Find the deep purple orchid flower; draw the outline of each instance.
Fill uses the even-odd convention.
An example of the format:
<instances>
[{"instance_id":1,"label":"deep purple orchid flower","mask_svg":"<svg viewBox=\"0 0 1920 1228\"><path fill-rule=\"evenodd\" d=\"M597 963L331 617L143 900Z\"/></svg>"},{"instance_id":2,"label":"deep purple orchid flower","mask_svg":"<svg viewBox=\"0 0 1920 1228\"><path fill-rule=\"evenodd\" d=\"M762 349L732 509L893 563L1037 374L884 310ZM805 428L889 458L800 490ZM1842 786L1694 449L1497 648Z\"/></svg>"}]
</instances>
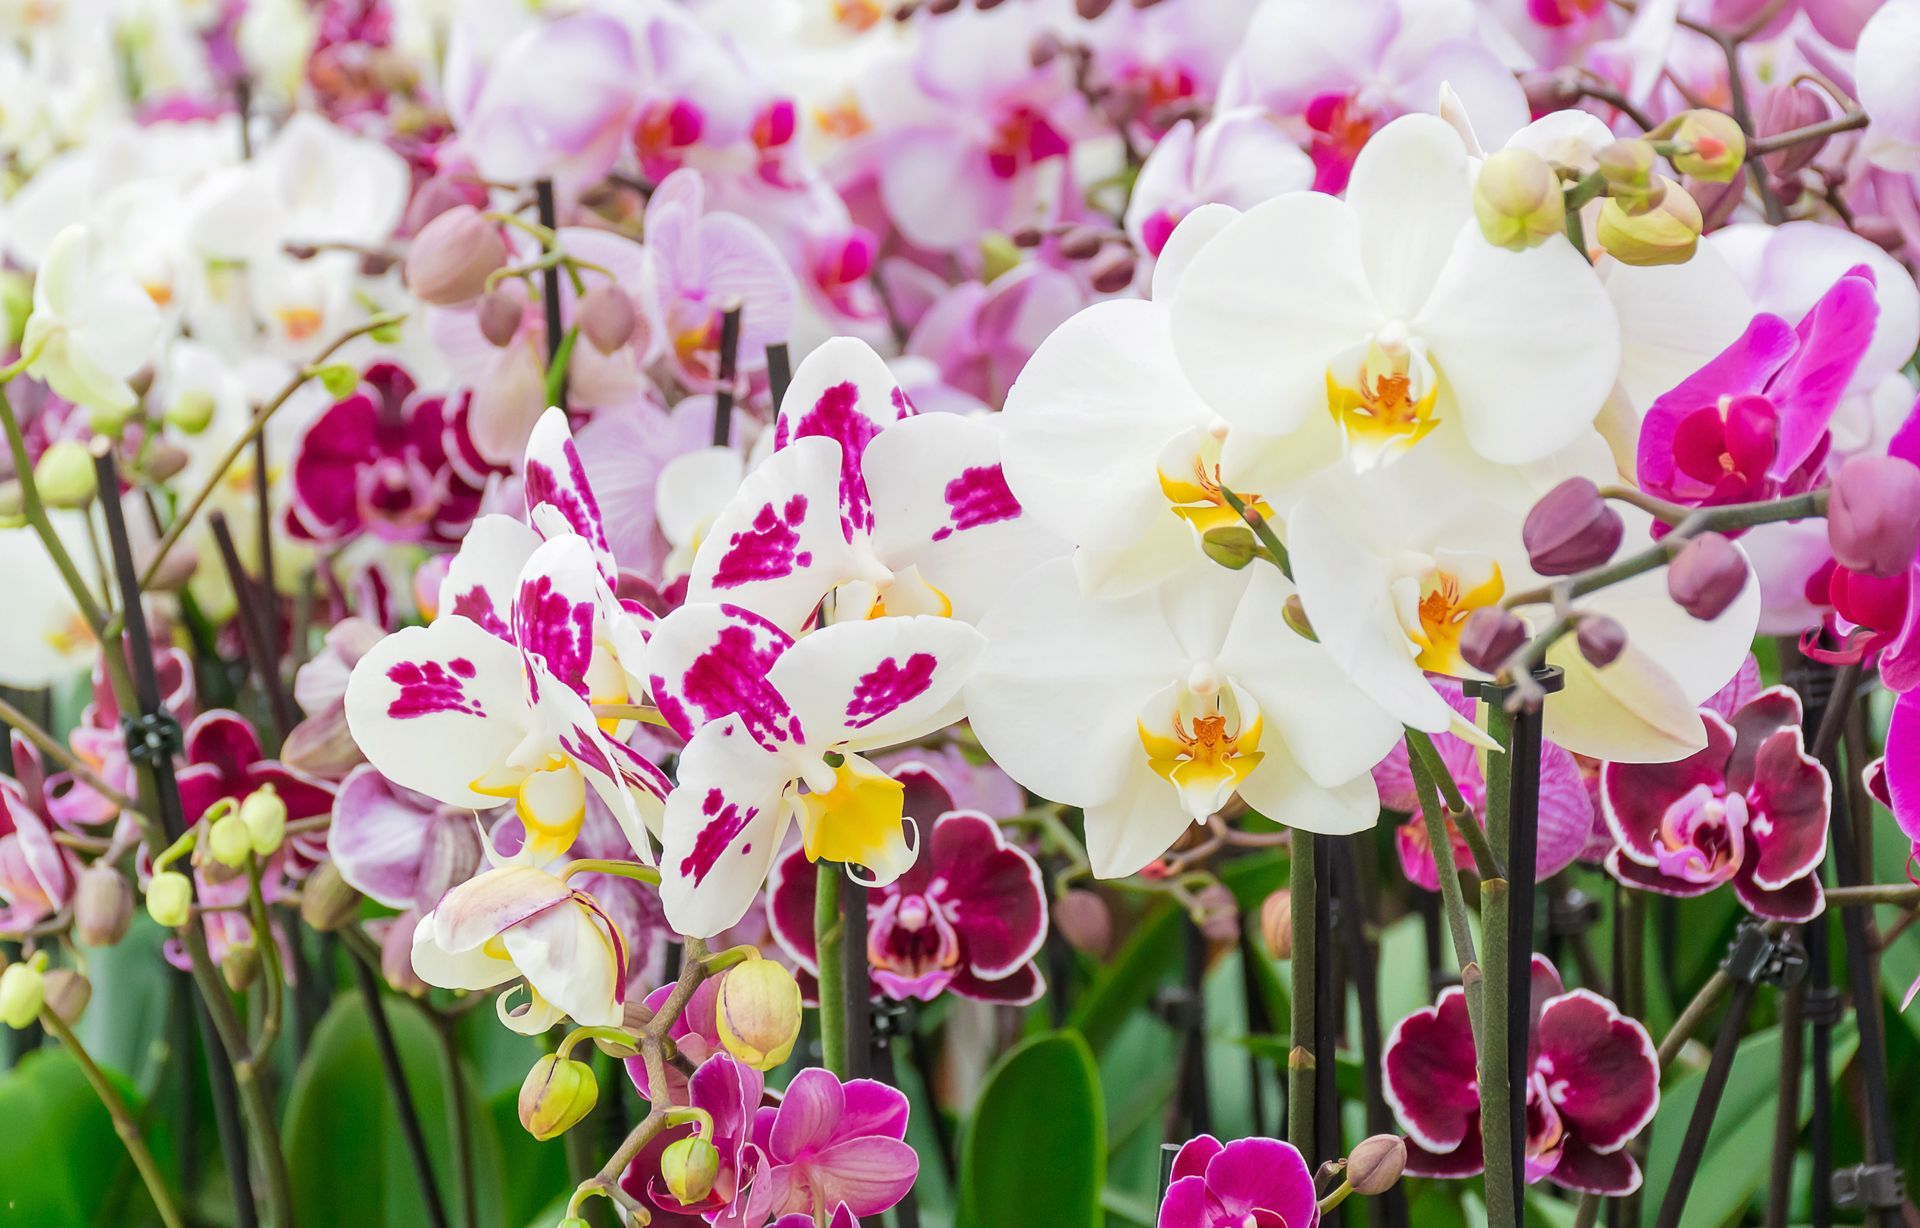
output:
<instances>
[{"instance_id":1,"label":"deep purple orchid flower","mask_svg":"<svg viewBox=\"0 0 1920 1228\"><path fill-rule=\"evenodd\" d=\"M272 786L286 806L288 822L331 815L336 790L327 783L264 756L257 732L246 720L230 710L214 710L199 716L186 731L185 746L188 764L177 773L184 816L189 825L197 823L215 803L224 799L239 804L261 787ZM290 834L279 857L285 857L286 873L298 879L325 857L326 832Z\"/></svg>"},{"instance_id":2,"label":"deep purple orchid flower","mask_svg":"<svg viewBox=\"0 0 1920 1228\"><path fill-rule=\"evenodd\" d=\"M327 544L340 543L365 532L386 541L448 544L458 541L480 510L484 467L476 474L455 410L443 395L422 393L411 376L396 364L382 361L367 367L357 388L317 417L302 436L291 467L292 500L287 513L287 528L297 538Z\"/></svg>"},{"instance_id":3,"label":"deep purple orchid flower","mask_svg":"<svg viewBox=\"0 0 1920 1228\"><path fill-rule=\"evenodd\" d=\"M1640 1022L1622 1015L1613 1003L1583 988L1566 992L1552 965L1539 955L1533 957L1525 1177L1529 1183L1545 1179L1564 1188L1613 1197L1639 1188L1642 1173L1624 1146L1651 1120L1659 1103L1659 1064L1652 1040ZM1474 1045L1463 989L1450 986L1433 1006L1418 1010L1395 1025L1383 1051L1384 1095L1408 1135L1408 1175L1467 1178L1484 1168Z\"/></svg>"},{"instance_id":4,"label":"deep purple orchid flower","mask_svg":"<svg viewBox=\"0 0 1920 1228\"><path fill-rule=\"evenodd\" d=\"M868 959L874 990L892 999L931 1001L945 991L976 1000L1014 1004L1032 1003L1044 991L1044 982L1034 960L1047 932L1046 896L1038 868L1028 852L1006 843L996 823L983 814L962 811L943 814L928 827L927 846L914 866L897 880L868 894ZM817 975L817 955L812 922L817 875L798 844L777 862L771 875L769 914L775 936L807 973Z\"/></svg>"},{"instance_id":5,"label":"deep purple orchid flower","mask_svg":"<svg viewBox=\"0 0 1920 1228\"><path fill-rule=\"evenodd\" d=\"M853 1216L873 1216L894 1206L912 1186L918 1174L918 1156L905 1141L910 1105L903 1093L881 1082L860 1079L843 1083L827 1069L803 1069L791 1082L778 1108L760 1108L754 1120L753 1140L770 1167L766 1175L768 1212L775 1216L818 1212L844 1204Z\"/></svg>"},{"instance_id":6,"label":"deep purple orchid flower","mask_svg":"<svg viewBox=\"0 0 1920 1228\"><path fill-rule=\"evenodd\" d=\"M1730 882L1739 900L1756 916L1787 921L1804 921L1820 913L1824 900L1816 869L1825 852L1832 786L1824 767L1805 752L1800 698L1791 691L1776 686L1736 706L1718 695L1701 712L1709 744L1691 757L1664 764L1609 764L1602 771L1602 807L1619 846L1607 858L1608 871L1625 884L1673 896L1696 896Z\"/></svg>"},{"instance_id":7,"label":"deep purple orchid flower","mask_svg":"<svg viewBox=\"0 0 1920 1228\"><path fill-rule=\"evenodd\" d=\"M1593 830L1593 802L1574 755L1554 744L1545 743L1541 758L1537 874L1542 880L1560 872L1580 856ZM1384 807L1411 815L1396 832L1396 850L1408 881L1430 893L1440 889L1435 856L1409 766L1407 748L1401 742L1372 771ZM1433 735L1434 746L1470 808L1484 823L1486 786L1477 748L1449 732ZM1435 682L1435 686L1448 703L1470 721L1475 707L1454 683ZM1471 856L1463 835L1449 823L1455 866L1471 866Z\"/></svg>"},{"instance_id":8,"label":"deep purple orchid flower","mask_svg":"<svg viewBox=\"0 0 1920 1228\"><path fill-rule=\"evenodd\" d=\"M1638 449L1638 482L1649 494L1688 506L1712 506L1774 498L1810 489L1822 478L1830 437L1827 427L1873 338L1879 312L1873 271L1862 263L1838 279L1795 327L1771 312L1757 315L1741 336L1698 371L1654 401L1642 423Z\"/></svg>"},{"instance_id":9,"label":"deep purple orchid flower","mask_svg":"<svg viewBox=\"0 0 1920 1228\"><path fill-rule=\"evenodd\" d=\"M1212 1135L1201 1135L1182 1146L1173 1163L1170 1183L1158 1215L1157 1228L1313 1228L1320 1218L1313 1180L1299 1151L1286 1142L1265 1138L1247 1138L1224 1144Z\"/></svg>"}]
</instances>

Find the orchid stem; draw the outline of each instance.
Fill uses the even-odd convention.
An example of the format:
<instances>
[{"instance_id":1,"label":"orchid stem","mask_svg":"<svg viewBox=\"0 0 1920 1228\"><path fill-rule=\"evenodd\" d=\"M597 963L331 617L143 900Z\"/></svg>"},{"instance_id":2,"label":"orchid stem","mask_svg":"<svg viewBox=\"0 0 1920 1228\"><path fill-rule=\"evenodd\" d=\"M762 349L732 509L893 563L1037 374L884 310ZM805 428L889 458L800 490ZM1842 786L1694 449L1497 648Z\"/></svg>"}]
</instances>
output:
<instances>
[{"instance_id":1,"label":"orchid stem","mask_svg":"<svg viewBox=\"0 0 1920 1228\"><path fill-rule=\"evenodd\" d=\"M837 1076L845 1077L847 1070L847 1040L845 1016L843 931L840 904L842 869L838 863L822 860L816 864L816 893L814 921L820 1030L824 1065Z\"/></svg>"},{"instance_id":2,"label":"orchid stem","mask_svg":"<svg viewBox=\"0 0 1920 1228\"><path fill-rule=\"evenodd\" d=\"M1319 887L1312 834L1295 828L1290 846L1290 899L1294 944L1290 968L1291 984L1291 1046L1288 1061L1288 1141L1312 1162L1316 1139L1315 1074L1316 1055L1312 1048L1316 1022L1315 978L1318 953L1317 917L1314 899Z\"/></svg>"},{"instance_id":3,"label":"orchid stem","mask_svg":"<svg viewBox=\"0 0 1920 1228\"><path fill-rule=\"evenodd\" d=\"M1501 877L1505 874L1500 858L1437 750L1429 733L1409 728L1405 733L1410 755L1418 757L1431 780L1439 787L1447 808L1446 818L1458 827L1474 858L1477 874L1481 879Z\"/></svg>"},{"instance_id":4,"label":"orchid stem","mask_svg":"<svg viewBox=\"0 0 1920 1228\"><path fill-rule=\"evenodd\" d=\"M1481 916L1486 958L1482 992L1482 1029L1478 1051L1481 1129L1485 1161L1484 1186L1489 1228L1514 1228L1520 1221L1515 1181L1510 1002L1513 981L1512 962L1520 956L1511 924L1513 903L1509 881L1494 877L1481 880ZM1491 846L1497 848L1508 844L1511 821L1510 755L1489 755L1487 766L1487 835ZM1510 751L1513 739L1513 721L1499 702L1486 703L1488 733Z\"/></svg>"},{"instance_id":5,"label":"orchid stem","mask_svg":"<svg viewBox=\"0 0 1920 1228\"><path fill-rule=\"evenodd\" d=\"M1481 1035L1481 981L1468 913L1450 838L1445 829L1439 791L1425 761L1410 749L1409 759L1417 795L1436 863L1436 875L1457 961L1461 969L1471 1029L1476 1039Z\"/></svg>"},{"instance_id":6,"label":"orchid stem","mask_svg":"<svg viewBox=\"0 0 1920 1228\"><path fill-rule=\"evenodd\" d=\"M65 1022L50 1008L42 1008L39 1020L43 1028L66 1047L111 1118L115 1129L148 1190L156 1211L166 1228L183 1228L185 1222L134 1117L129 1111L116 1090Z\"/></svg>"}]
</instances>

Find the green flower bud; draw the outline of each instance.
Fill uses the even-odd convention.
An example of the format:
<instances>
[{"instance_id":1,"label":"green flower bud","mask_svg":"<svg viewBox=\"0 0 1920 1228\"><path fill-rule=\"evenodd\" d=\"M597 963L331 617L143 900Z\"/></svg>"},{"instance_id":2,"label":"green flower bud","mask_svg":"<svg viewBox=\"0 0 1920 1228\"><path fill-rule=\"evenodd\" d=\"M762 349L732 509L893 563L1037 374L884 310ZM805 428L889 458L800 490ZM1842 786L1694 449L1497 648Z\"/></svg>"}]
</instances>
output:
<instances>
[{"instance_id":1,"label":"green flower bud","mask_svg":"<svg viewBox=\"0 0 1920 1228\"><path fill-rule=\"evenodd\" d=\"M1483 164L1475 185L1473 204L1480 228L1489 243L1512 250L1523 250L1562 234L1565 228L1565 202L1563 186L1550 164L1538 154L1522 148L1507 148L1490 155Z\"/></svg>"},{"instance_id":2,"label":"green flower bud","mask_svg":"<svg viewBox=\"0 0 1920 1228\"><path fill-rule=\"evenodd\" d=\"M346 882L332 861L327 861L308 876L301 890L300 909L303 922L315 931L325 933L337 930L359 916L361 895Z\"/></svg>"},{"instance_id":3,"label":"green flower bud","mask_svg":"<svg viewBox=\"0 0 1920 1228\"><path fill-rule=\"evenodd\" d=\"M327 393L337 401L345 399L358 387L360 380L359 372L351 366L343 363L333 363L319 368L312 374L318 379Z\"/></svg>"},{"instance_id":4,"label":"green flower bud","mask_svg":"<svg viewBox=\"0 0 1920 1228\"><path fill-rule=\"evenodd\" d=\"M220 962L220 970L224 980L230 990L236 993L244 992L254 981L260 970L261 960L257 945L253 940L247 940L230 944Z\"/></svg>"},{"instance_id":5,"label":"green flower bud","mask_svg":"<svg viewBox=\"0 0 1920 1228\"><path fill-rule=\"evenodd\" d=\"M719 1158L717 1150L709 1140L699 1135L690 1135L668 1145L661 1155L661 1175L671 1195L683 1205L695 1204L706 1198L711 1191L718 1172Z\"/></svg>"},{"instance_id":6,"label":"green flower bud","mask_svg":"<svg viewBox=\"0 0 1920 1228\"><path fill-rule=\"evenodd\" d=\"M1202 537L1202 551L1213 561L1231 570L1239 570L1249 565L1257 553L1258 543L1252 531L1244 526L1225 525L1210 530Z\"/></svg>"},{"instance_id":7,"label":"green flower bud","mask_svg":"<svg viewBox=\"0 0 1920 1228\"><path fill-rule=\"evenodd\" d=\"M263 858L270 855L279 848L284 838L287 816L287 807L272 785L266 785L249 795L240 806L239 817L249 836L250 848L255 855Z\"/></svg>"},{"instance_id":8,"label":"green flower bud","mask_svg":"<svg viewBox=\"0 0 1920 1228\"><path fill-rule=\"evenodd\" d=\"M598 1089L592 1070L586 1063L549 1054L539 1059L530 1070L520 1090L518 1108L521 1124L537 1140L546 1141L563 1133L584 1118L597 1103Z\"/></svg>"},{"instance_id":9,"label":"green flower bud","mask_svg":"<svg viewBox=\"0 0 1920 1228\"><path fill-rule=\"evenodd\" d=\"M230 811L214 821L206 837L207 852L219 864L234 868L244 866L251 849L251 840L246 823L236 814Z\"/></svg>"},{"instance_id":10,"label":"green flower bud","mask_svg":"<svg viewBox=\"0 0 1920 1228\"><path fill-rule=\"evenodd\" d=\"M8 965L0 974L0 1022L13 1029L24 1029L36 1020L45 1002L45 975L35 962L23 961Z\"/></svg>"},{"instance_id":11,"label":"green flower bud","mask_svg":"<svg viewBox=\"0 0 1920 1228\"><path fill-rule=\"evenodd\" d=\"M130 405L122 407L87 406L89 427L95 434L112 438L118 438L134 415L137 405Z\"/></svg>"},{"instance_id":12,"label":"green flower bud","mask_svg":"<svg viewBox=\"0 0 1920 1228\"><path fill-rule=\"evenodd\" d=\"M168 870L155 873L148 884L146 895L147 911L154 921L167 928L176 928L187 923L193 896L192 883L186 875L177 871Z\"/></svg>"},{"instance_id":13,"label":"green flower bud","mask_svg":"<svg viewBox=\"0 0 1920 1228\"><path fill-rule=\"evenodd\" d=\"M1595 238L1607 253L1624 264L1643 267L1683 263L1693 256L1703 225L1702 214L1691 196L1675 182L1663 179L1664 195L1657 206L1636 216L1611 198L1602 203Z\"/></svg>"},{"instance_id":14,"label":"green flower bud","mask_svg":"<svg viewBox=\"0 0 1920 1228\"><path fill-rule=\"evenodd\" d=\"M802 993L792 974L779 963L762 958L753 958L728 970L723 976L716 1005L718 1032L723 1045L737 1060L764 1072L778 1066L790 1056L802 1023Z\"/></svg>"},{"instance_id":15,"label":"green flower bud","mask_svg":"<svg viewBox=\"0 0 1920 1228\"><path fill-rule=\"evenodd\" d=\"M1717 110L1695 109L1684 112L1661 126L1660 132L1667 133L1673 148L1669 156L1674 166L1684 174L1710 182L1727 183L1740 173L1746 154L1746 137L1739 125L1731 116Z\"/></svg>"},{"instance_id":16,"label":"green flower bud","mask_svg":"<svg viewBox=\"0 0 1920 1228\"><path fill-rule=\"evenodd\" d=\"M1607 196L1626 212L1632 214L1644 212L1659 203L1663 180L1654 173L1658 154L1649 140L1635 138L1615 142L1600 150L1597 156L1597 169L1605 181Z\"/></svg>"},{"instance_id":17,"label":"green flower bud","mask_svg":"<svg viewBox=\"0 0 1920 1228\"><path fill-rule=\"evenodd\" d=\"M211 394L203 390L196 389L184 392L167 407L164 417L167 423L188 435L198 435L209 426L217 410L217 402Z\"/></svg>"},{"instance_id":18,"label":"green flower bud","mask_svg":"<svg viewBox=\"0 0 1920 1228\"><path fill-rule=\"evenodd\" d=\"M0 272L0 348L15 350L23 339L26 321L32 312L32 278L28 275L16 272Z\"/></svg>"},{"instance_id":19,"label":"green flower bud","mask_svg":"<svg viewBox=\"0 0 1920 1228\"><path fill-rule=\"evenodd\" d=\"M98 486L93 458L86 445L74 440L62 440L49 444L34 467L34 480L44 501L51 507L67 509L83 508L92 501Z\"/></svg>"}]
</instances>

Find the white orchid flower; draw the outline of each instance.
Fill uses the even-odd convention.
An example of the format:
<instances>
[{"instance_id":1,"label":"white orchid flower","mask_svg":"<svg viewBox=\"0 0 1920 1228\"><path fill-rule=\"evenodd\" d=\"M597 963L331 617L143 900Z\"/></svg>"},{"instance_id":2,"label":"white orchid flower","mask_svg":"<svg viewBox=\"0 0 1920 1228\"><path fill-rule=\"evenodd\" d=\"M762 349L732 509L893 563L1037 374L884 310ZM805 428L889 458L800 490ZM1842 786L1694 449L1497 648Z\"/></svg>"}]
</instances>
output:
<instances>
[{"instance_id":1,"label":"white orchid flower","mask_svg":"<svg viewBox=\"0 0 1920 1228\"><path fill-rule=\"evenodd\" d=\"M89 667L98 655L98 643L37 533L27 526L0 530L0 573L7 577L8 600L0 607L0 632L8 649L0 655L0 683L19 688L39 688L60 684ZM54 528L84 580L98 592L98 578L85 517L78 512L50 512Z\"/></svg>"},{"instance_id":2,"label":"white orchid flower","mask_svg":"<svg viewBox=\"0 0 1920 1228\"><path fill-rule=\"evenodd\" d=\"M92 259L90 234L84 226L74 225L59 232L35 274L32 311L20 346L29 358L28 373L47 382L58 394L79 405L113 414L132 410L138 398L127 380L149 360L158 337L159 316L153 300L132 279L105 271Z\"/></svg>"},{"instance_id":3,"label":"white orchid flower","mask_svg":"<svg viewBox=\"0 0 1920 1228\"><path fill-rule=\"evenodd\" d=\"M1401 735L1400 723L1352 683L1327 651L1290 628L1284 610L1293 589L1277 569L1259 563L1238 573L1201 568L1148 591L1105 601L1083 596L1071 565L1063 560L1039 567L983 620L989 646L965 695L971 727L996 764L1035 794L1085 809L1088 853L1095 875L1115 878L1136 872L1166 851L1188 827L1215 814L1235 792L1267 817L1303 830L1341 834L1369 827L1378 817L1378 798L1369 772Z\"/></svg>"},{"instance_id":4,"label":"white orchid flower","mask_svg":"<svg viewBox=\"0 0 1920 1228\"><path fill-rule=\"evenodd\" d=\"M1173 342L1184 372L1202 398L1232 425L1289 441L1327 429L1329 416L1354 464L1362 468L1393 459L1432 436L1459 432L1472 452L1499 465L1525 464L1567 446L1588 428L1616 379L1620 362L1619 327L1604 292L1580 254L1557 242L1515 253L1486 243L1473 217L1470 154L1453 127L1437 117L1410 114L1388 124L1361 150L1345 202L1317 193L1290 193L1247 211L1194 254L1171 300Z\"/></svg>"},{"instance_id":5,"label":"white orchid flower","mask_svg":"<svg viewBox=\"0 0 1920 1228\"><path fill-rule=\"evenodd\" d=\"M703 603L684 606L660 620L648 645L652 692L667 723L689 742L678 763L678 786L668 799L663 830L661 897L669 923L679 932L706 938L738 922L762 886L789 826L797 820L808 857L861 866L876 886L890 883L913 864L917 846L903 820L904 787L865 757L867 753L914 740L951 724L961 715L960 694L986 642L980 632L957 619L929 616L888 617L835 624L795 639L770 621L741 607Z\"/></svg>"}]
</instances>

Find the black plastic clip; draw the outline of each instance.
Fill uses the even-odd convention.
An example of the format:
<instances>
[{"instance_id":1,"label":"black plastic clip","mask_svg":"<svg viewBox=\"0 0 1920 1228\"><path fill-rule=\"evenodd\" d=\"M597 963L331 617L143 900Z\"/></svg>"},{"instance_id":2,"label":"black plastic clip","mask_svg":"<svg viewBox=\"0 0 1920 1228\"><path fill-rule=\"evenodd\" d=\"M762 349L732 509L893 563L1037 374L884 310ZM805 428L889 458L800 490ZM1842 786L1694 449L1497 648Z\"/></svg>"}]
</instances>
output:
<instances>
[{"instance_id":1,"label":"black plastic clip","mask_svg":"<svg viewBox=\"0 0 1920 1228\"><path fill-rule=\"evenodd\" d=\"M164 712L134 715L123 718L122 725L129 757L138 766L169 760L183 749L184 743L181 725L175 718Z\"/></svg>"},{"instance_id":2,"label":"black plastic clip","mask_svg":"<svg viewBox=\"0 0 1920 1228\"><path fill-rule=\"evenodd\" d=\"M1904 1205L1906 1198L1904 1179L1899 1169L1891 1163L1863 1164L1834 1171L1831 1176L1832 1199L1836 1208L1847 1210L1894 1210Z\"/></svg>"},{"instance_id":3,"label":"black plastic clip","mask_svg":"<svg viewBox=\"0 0 1920 1228\"><path fill-rule=\"evenodd\" d=\"M1177 1030L1185 1030L1199 1024L1202 1019L1202 1001L1186 985L1168 985L1163 987L1156 996L1154 1002L1156 1010L1168 1025Z\"/></svg>"},{"instance_id":4,"label":"black plastic clip","mask_svg":"<svg viewBox=\"0 0 1920 1228\"><path fill-rule=\"evenodd\" d=\"M1803 1018L1809 1023L1833 1026L1839 1023L1844 1013L1842 1007L1842 996L1838 988L1831 986L1817 986L1807 989L1802 1007Z\"/></svg>"},{"instance_id":5,"label":"black plastic clip","mask_svg":"<svg viewBox=\"0 0 1920 1228\"><path fill-rule=\"evenodd\" d=\"M1737 981L1753 984L1766 984L1781 988L1791 988L1804 979L1808 969L1808 955L1795 938L1771 936L1762 926L1749 921L1743 923L1720 967Z\"/></svg>"},{"instance_id":6,"label":"black plastic clip","mask_svg":"<svg viewBox=\"0 0 1920 1228\"><path fill-rule=\"evenodd\" d=\"M1595 927L1600 920L1601 908L1599 901L1577 888L1572 888L1561 894L1554 894L1549 897L1548 918L1548 932L1554 936L1566 938L1575 937Z\"/></svg>"}]
</instances>

